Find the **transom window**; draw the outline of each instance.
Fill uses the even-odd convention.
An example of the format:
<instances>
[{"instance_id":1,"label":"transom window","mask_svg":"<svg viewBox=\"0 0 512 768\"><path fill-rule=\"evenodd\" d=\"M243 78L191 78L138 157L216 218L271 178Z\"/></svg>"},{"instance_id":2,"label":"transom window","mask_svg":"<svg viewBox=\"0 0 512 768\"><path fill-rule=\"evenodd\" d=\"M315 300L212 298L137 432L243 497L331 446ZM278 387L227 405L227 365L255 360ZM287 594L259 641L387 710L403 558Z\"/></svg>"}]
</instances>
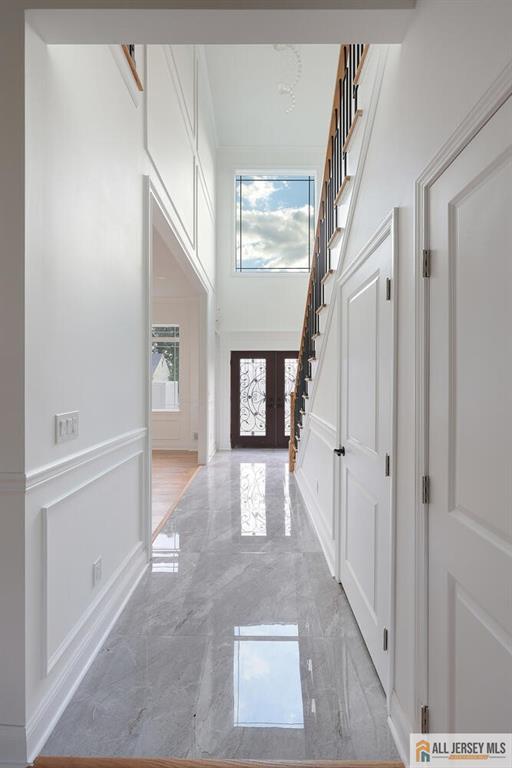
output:
<instances>
[{"instance_id":1,"label":"transom window","mask_svg":"<svg viewBox=\"0 0 512 768\"><path fill-rule=\"evenodd\" d=\"M315 213L313 176L275 175L237 175L235 179L236 203L236 271L245 273L270 272L309 272L310 260L314 239Z\"/></svg>"},{"instance_id":2,"label":"transom window","mask_svg":"<svg viewBox=\"0 0 512 768\"><path fill-rule=\"evenodd\" d=\"M152 409L156 411L169 410L179 410L179 325L152 325L152 358L151 362L152 372Z\"/></svg>"}]
</instances>

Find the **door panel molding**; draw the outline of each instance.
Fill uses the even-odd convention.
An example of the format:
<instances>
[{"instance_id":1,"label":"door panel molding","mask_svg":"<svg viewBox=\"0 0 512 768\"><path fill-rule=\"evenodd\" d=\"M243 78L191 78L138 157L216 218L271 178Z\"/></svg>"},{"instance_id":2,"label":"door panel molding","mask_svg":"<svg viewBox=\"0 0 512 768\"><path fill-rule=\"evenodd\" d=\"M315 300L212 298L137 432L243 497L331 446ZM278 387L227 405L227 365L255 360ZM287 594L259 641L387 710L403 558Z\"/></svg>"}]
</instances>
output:
<instances>
[{"instance_id":1,"label":"door panel molding","mask_svg":"<svg viewBox=\"0 0 512 768\"><path fill-rule=\"evenodd\" d=\"M391 469L390 477L385 477L382 463L383 476L377 481L389 483L389 547L386 551L386 558L389 564L386 576L389 593L389 608L379 615L380 622L387 628L389 637L388 656L384 661L380 661L380 674L387 697L388 714L391 706L391 694L393 689L395 644L394 639L395 617L395 569L396 503L397 375L397 292L398 276L398 208L393 208L355 259L341 274L337 290L340 310L338 314L338 335L340 346L348 332L343 326L345 312L343 306L344 297L342 293L349 280L362 268L367 270L368 274L361 275L361 281L354 290L354 294L345 295L346 302L362 293L362 289L370 287L375 279L374 271L366 263L386 240L390 240L390 270L391 286L389 350L390 367L389 372L391 412L389 422L389 440L388 447ZM347 509L346 499L347 485L344 481L347 469L343 464L344 459L336 459L334 483L338 502L335 518L336 537L335 554L335 575L339 582L342 569L342 558L346 555L347 531L343 529L341 503ZM340 368L337 387L337 445L343 445L345 425L347 421L343 406L342 375ZM378 463L379 457L378 450L386 448L378 445L383 440L377 429L375 450L355 443L351 437L346 444L352 444L361 453ZM367 603L375 617L375 606L366 598ZM353 600L364 602L364 598L353 595Z\"/></svg>"},{"instance_id":2,"label":"door panel molding","mask_svg":"<svg viewBox=\"0 0 512 768\"><path fill-rule=\"evenodd\" d=\"M429 445L428 390L429 368L429 280L423 278L423 266L424 250L430 249L429 199L431 187L512 94L512 61L502 71L422 172L415 183L414 228L415 250L414 276L415 288L415 424L415 524L414 557L415 569L414 604L415 608L414 661L414 684L415 719L409 725L410 731L419 731L421 727L421 705L428 703L428 508L422 501L422 478L429 475L428 458Z\"/></svg>"}]
</instances>

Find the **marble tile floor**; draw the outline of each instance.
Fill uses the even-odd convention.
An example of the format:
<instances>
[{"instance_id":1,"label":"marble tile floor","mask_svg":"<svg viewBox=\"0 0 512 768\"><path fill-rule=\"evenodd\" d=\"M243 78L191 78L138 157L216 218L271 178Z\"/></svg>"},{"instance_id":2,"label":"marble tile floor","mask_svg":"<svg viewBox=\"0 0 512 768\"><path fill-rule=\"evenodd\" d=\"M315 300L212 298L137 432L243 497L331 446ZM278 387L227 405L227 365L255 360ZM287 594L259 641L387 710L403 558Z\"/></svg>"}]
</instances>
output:
<instances>
[{"instance_id":1,"label":"marble tile floor","mask_svg":"<svg viewBox=\"0 0 512 768\"><path fill-rule=\"evenodd\" d=\"M332 580L294 479L288 472L286 450L240 450L218 453L210 465L200 469L154 543L153 562L44 747L43 754L253 759L398 759L387 721L384 694L341 586Z\"/></svg>"}]
</instances>

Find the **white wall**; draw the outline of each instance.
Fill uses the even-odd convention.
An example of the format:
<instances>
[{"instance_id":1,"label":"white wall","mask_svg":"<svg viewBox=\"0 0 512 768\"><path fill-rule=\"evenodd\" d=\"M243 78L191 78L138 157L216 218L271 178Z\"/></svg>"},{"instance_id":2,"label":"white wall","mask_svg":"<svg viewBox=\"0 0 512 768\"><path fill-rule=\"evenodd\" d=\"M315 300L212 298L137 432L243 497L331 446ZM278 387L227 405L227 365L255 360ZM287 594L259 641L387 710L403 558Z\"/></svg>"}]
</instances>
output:
<instances>
[{"instance_id":1,"label":"white wall","mask_svg":"<svg viewBox=\"0 0 512 768\"><path fill-rule=\"evenodd\" d=\"M25 523L19 530L1 522L0 539L13 547L24 534L25 563L17 551L22 574L16 578L17 590L2 588L3 619L12 622L0 665L0 764L23 764L34 756L90 663L101 641L146 567L149 551L147 495L148 412L149 234L148 176L155 202L183 258L201 286L204 305L215 306L215 269L214 211L215 189L215 136L201 51L195 47L149 49L146 70L143 46L137 46L137 60L145 90L140 102L127 86L123 57L115 57L108 46L47 46L27 27L26 254L26 324L25 456L20 448L20 465L3 463L0 469L20 472L9 513ZM191 345L201 335L204 359L195 365L203 371L198 380L206 404L214 400L214 376L205 340L214 348L213 313L198 312L190 323ZM54 438L54 414L71 409L80 411L80 434L77 440L56 445ZM215 451L214 420L205 418L204 455ZM99 584L92 584L92 563L101 556L104 573ZM197 431L197 392L190 408L188 431ZM13 655L4 669L5 649Z\"/></svg>"},{"instance_id":2,"label":"white wall","mask_svg":"<svg viewBox=\"0 0 512 768\"><path fill-rule=\"evenodd\" d=\"M418 176L512 56L510 33L512 26L512 4L499 0L491 4L482 0L469 0L463 4L444 0L420 0L415 17L402 45L390 48L371 141L352 227L350 231L345 265L352 261L394 205L399 207L398 317L399 321L398 382L397 541L397 608L395 642L396 665L391 715L406 748L408 730L417 730L419 712L414 697L414 601L415 417L414 379L415 353L415 288L413 276L414 254L414 183ZM330 415L324 403L336 403L336 376L332 376L333 362L339 355L336 342L329 342L328 354L331 359L324 368L318 386L324 392L313 404L313 413L330 422L331 431L337 429L335 408ZM312 488L318 475L328 483L328 476L312 466L315 445L312 441L306 449L303 467ZM330 332L336 334L336 322Z\"/></svg>"},{"instance_id":3,"label":"white wall","mask_svg":"<svg viewBox=\"0 0 512 768\"><path fill-rule=\"evenodd\" d=\"M219 149L217 171L217 304L217 329L219 336L218 381L219 391L217 401L218 431L218 446L224 450L230 448L230 401L229 378L230 352L234 350L298 350L303 319L308 278L307 274L246 275L235 272L235 209L234 176L241 172L312 172L321 181L323 170L324 148L312 147L236 147Z\"/></svg>"}]
</instances>

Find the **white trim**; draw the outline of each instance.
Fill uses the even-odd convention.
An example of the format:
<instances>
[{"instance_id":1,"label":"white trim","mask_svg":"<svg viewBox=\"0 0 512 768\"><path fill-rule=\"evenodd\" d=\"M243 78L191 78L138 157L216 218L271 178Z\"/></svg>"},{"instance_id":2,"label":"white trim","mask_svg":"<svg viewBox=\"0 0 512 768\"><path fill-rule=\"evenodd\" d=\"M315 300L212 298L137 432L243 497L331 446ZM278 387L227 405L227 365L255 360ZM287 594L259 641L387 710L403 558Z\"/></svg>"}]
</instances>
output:
<instances>
[{"instance_id":1,"label":"white trim","mask_svg":"<svg viewBox=\"0 0 512 768\"><path fill-rule=\"evenodd\" d=\"M309 412L310 428L331 450L336 446L336 427L332 425L315 413Z\"/></svg>"},{"instance_id":2,"label":"white trim","mask_svg":"<svg viewBox=\"0 0 512 768\"><path fill-rule=\"evenodd\" d=\"M198 71L198 78L199 78L201 68L206 87L206 96L211 119L211 126L213 130L213 138L215 147L218 148L219 146L218 132L212 90L209 75L209 67L204 43L197 45ZM198 79L198 100L200 93L200 84ZM199 152L199 129L198 131L197 139L198 143L197 147ZM199 104L198 107L198 117L200 120L200 115Z\"/></svg>"},{"instance_id":3,"label":"white trim","mask_svg":"<svg viewBox=\"0 0 512 768\"><path fill-rule=\"evenodd\" d=\"M189 231L176 206L165 181L161 174L157 163L150 148L150 137L149 122L151 90L149 86L150 81L149 72L149 46L145 47L146 97L144 101L145 109L145 119L144 142L146 152L173 211L192 249L195 250L196 197L197 197L195 168L196 164L196 151L194 139L190 134L187 117L179 95L178 75L172 71L173 63L166 50L170 46L163 46L164 57L172 86L176 95L179 110L183 123L191 153L192 173L192 198L193 202L192 219L192 232Z\"/></svg>"},{"instance_id":4,"label":"white trim","mask_svg":"<svg viewBox=\"0 0 512 768\"><path fill-rule=\"evenodd\" d=\"M392 690L388 705L389 712L387 721L401 759L405 766L409 766L409 735L415 730L409 722L400 704L395 691Z\"/></svg>"},{"instance_id":5,"label":"white trim","mask_svg":"<svg viewBox=\"0 0 512 768\"><path fill-rule=\"evenodd\" d=\"M429 215L429 189L512 94L512 64L511 60L426 167L415 183L415 257L414 272L416 313L415 318L415 486L415 575L414 698L416 717L413 725L419 731L421 706L428 703L428 522L427 509L421 502L421 477L428 474L428 407L429 291L428 281L422 278L423 249L430 248Z\"/></svg>"},{"instance_id":6,"label":"white trim","mask_svg":"<svg viewBox=\"0 0 512 768\"><path fill-rule=\"evenodd\" d=\"M119 573L110 590L105 593L104 603L100 608L90 630L80 643L51 688L28 721L26 731L27 753L29 763L37 756L97 655L143 575L148 567L143 550L139 548L137 552L133 551L124 564L124 571ZM22 761L21 765L25 766L27 761Z\"/></svg>"},{"instance_id":7,"label":"white trim","mask_svg":"<svg viewBox=\"0 0 512 768\"><path fill-rule=\"evenodd\" d=\"M128 566L130 561L144 548L144 541L139 541L116 569L109 580L87 607L78 620L70 629L53 653L49 652L49 639L48 588L49 567L48 556L48 519L52 509L134 459L138 459L137 465L140 488L139 511L139 535L143 536L143 520L145 516L143 501L144 483L143 450L139 450L103 469L99 472L42 507L43 540L43 592L44 644L45 672L47 677L87 622L93 615L104 598L114 587L116 582Z\"/></svg>"},{"instance_id":8,"label":"white trim","mask_svg":"<svg viewBox=\"0 0 512 768\"><path fill-rule=\"evenodd\" d=\"M389 634L389 651L387 675L387 704L389 713L391 695L394 690L396 605L396 495L397 463L397 428L398 328L398 271L398 208L393 208L357 256L342 273L337 282L338 299L341 307L341 293L343 286L388 237L391 238L391 281L392 291L391 295L392 329L392 380L391 384L392 398L391 439L390 457L391 463L390 486L390 568L389 579L390 601L390 611L386 621ZM337 398L337 443L341 446L342 424L341 401L341 380L340 367L338 367ZM338 523L336 527L335 557L336 577L339 581L342 542ZM341 485L342 479L339 461L335 467L336 476L334 480L337 498L341 498ZM342 334L342 311L338 315L338 346L341 342Z\"/></svg>"},{"instance_id":9,"label":"white trim","mask_svg":"<svg viewBox=\"0 0 512 768\"><path fill-rule=\"evenodd\" d=\"M121 44L108 45L112 55L118 67L120 73L132 100L136 108L138 108L142 100L143 96L136 83L131 69Z\"/></svg>"},{"instance_id":10,"label":"white trim","mask_svg":"<svg viewBox=\"0 0 512 768\"><path fill-rule=\"evenodd\" d=\"M152 205L156 205L178 247L173 249L174 256L181 262L185 262L192 273L192 279L196 279L200 286L199 305L199 396L200 405L198 430L199 436L197 447L199 464L206 464L209 460L207 443L208 439L208 318L207 305L209 298L214 301L215 291L200 261L191 257L177 231L155 186L149 176L144 176L145 188L146 221L147 231L145 240L147 273L146 298L146 334L147 342L146 357L147 361L146 384L146 414L148 426L149 486L147 493L149 511L147 525L148 539L151 544L151 461L152 441L151 429L152 411L151 393L152 303L152 240L153 218ZM200 406L204 400L204 407ZM150 543L147 549L151 549Z\"/></svg>"},{"instance_id":11,"label":"white trim","mask_svg":"<svg viewBox=\"0 0 512 768\"><path fill-rule=\"evenodd\" d=\"M110 453L121 449L145 438L147 431L146 427L142 427L101 442L51 463L41 466L29 471L26 475L18 474L18 482L22 484L22 477L24 481L22 490L29 491L64 474L77 469ZM0 477L0 490L1 488L1 475Z\"/></svg>"},{"instance_id":12,"label":"white trim","mask_svg":"<svg viewBox=\"0 0 512 768\"><path fill-rule=\"evenodd\" d=\"M323 518L318 503L307 478L302 468L296 468L294 473L296 480L297 486L300 492L306 509L324 554L331 575L334 576L334 571L335 561L334 552L327 547L327 542L332 538Z\"/></svg>"},{"instance_id":13,"label":"white trim","mask_svg":"<svg viewBox=\"0 0 512 768\"><path fill-rule=\"evenodd\" d=\"M370 46L369 52L365 66L367 67L370 56L375 55L374 51L378 51L378 56L375 76L366 119L363 114L364 127L357 168L352 181L353 189L349 204L349 208L343 234L337 268L334 278L336 284L341 276L349 239L351 227L355 212L374 123L388 52L389 46ZM329 334L334 315L338 291L333 287L322 337L326 339ZM313 407L320 376L324 362L325 354L321 354L317 365L311 393L309 395L310 406Z\"/></svg>"},{"instance_id":14,"label":"white trim","mask_svg":"<svg viewBox=\"0 0 512 768\"><path fill-rule=\"evenodd\" d=\"M193 60L193 114L190 115L184 90L174 52L175 45L170 44L165 46L166 58L170 55L174 71L176 75L177 87L183 107L182 111L186 119L187 126L192 137L196 142L198 130L198 104L197 100L198 94L197 81L198 67L197 63L196 46L191 43Z\"/></svg>"}]
</instances>

